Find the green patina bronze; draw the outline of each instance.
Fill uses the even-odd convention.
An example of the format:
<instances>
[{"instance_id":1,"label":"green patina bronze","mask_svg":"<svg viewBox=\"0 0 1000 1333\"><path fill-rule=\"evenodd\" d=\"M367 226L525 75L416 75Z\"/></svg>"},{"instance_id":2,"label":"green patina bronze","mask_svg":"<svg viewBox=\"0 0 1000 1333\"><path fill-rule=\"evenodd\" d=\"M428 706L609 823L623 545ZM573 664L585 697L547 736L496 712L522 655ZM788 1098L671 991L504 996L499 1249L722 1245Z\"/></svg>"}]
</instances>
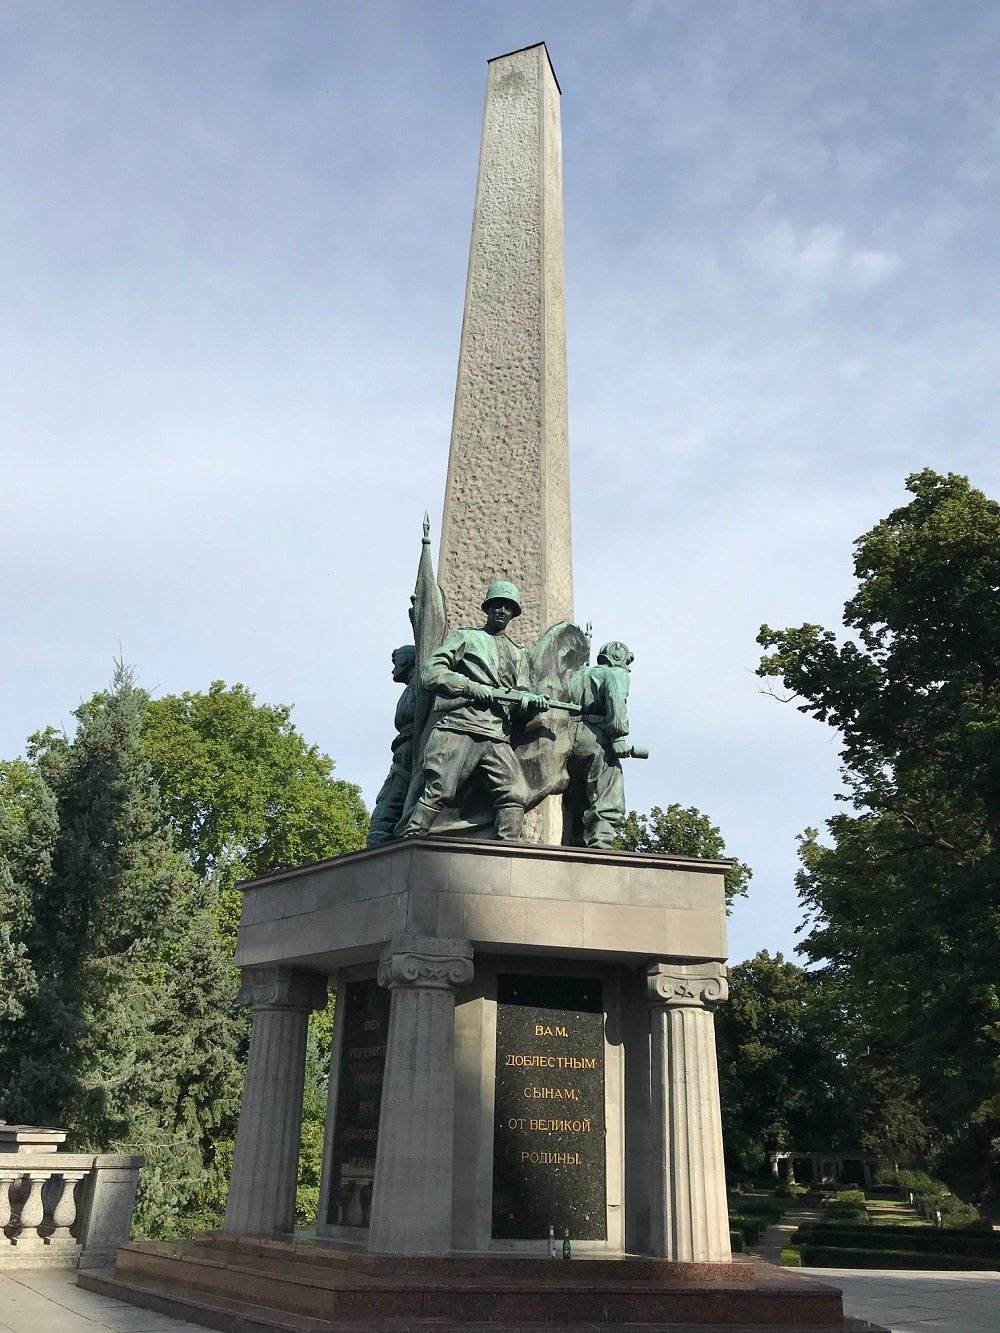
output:
<instances>
[{"instance_id":1,"label":"green patina bronze","mask_svg":"<svg viewBox=\"0 0 1000 1333\"><path fill-rule=\"evenodd\" d=\"M378 794L370 823L367 841L369 847L378 845L393 838L397 824L402 816L412 775L413 761L416 694L414 681L416 652L415 645L408 644L395 649L392 654L393 680L405 686L397 704L394 720L397 734L392 744L392 760L389 772Z\"/></svg>"},{"instance_id":2,"label":"green patina bronze","mask_svg":"<svg viewBox=\"0 0 1000 1333\"><path fill-rule=\"evenodd\" d=\"M430 555L429 522L425 514L420 562L410 613L416 645L393 654L394 678L407 685L397 708L393 763L373 812L369 846L397 837L448 834L492 829L500 840L519 838L525 813L552 795L562 796L567 817L564 841L595 847L609 847L626 817L620 759L648 754L628 741L627 703L632 653L616 640L602 646L596 666L590 667L590 631L565 621L552 627L528 650L510 640L506 630L523 608L518 587L507 579L492 582L482 602L485 623L448 632L445 595L436 581Z\"/></svg>"},{"instance_id":3,"label":"green patina bronze","mask_svg":"<svg viewBox=\"0 0 1000 1333\"><path fill-rule=\"evenodd\" d=\"M462 785L477 780L495 814L496 837L505 840L518 839L530 793L511 739L516 720L546 709L548 699L529 690L525 651L506 636L506 628L521 609L520 594L512 583L493 583L482 605L487 621L480 629L462 628L451 633L422 666L421 685L436 696L436 721L423 749L424 788L403 831L404 836L426 835L445 808L457 804Z\"/></svg>"}]
</instances>

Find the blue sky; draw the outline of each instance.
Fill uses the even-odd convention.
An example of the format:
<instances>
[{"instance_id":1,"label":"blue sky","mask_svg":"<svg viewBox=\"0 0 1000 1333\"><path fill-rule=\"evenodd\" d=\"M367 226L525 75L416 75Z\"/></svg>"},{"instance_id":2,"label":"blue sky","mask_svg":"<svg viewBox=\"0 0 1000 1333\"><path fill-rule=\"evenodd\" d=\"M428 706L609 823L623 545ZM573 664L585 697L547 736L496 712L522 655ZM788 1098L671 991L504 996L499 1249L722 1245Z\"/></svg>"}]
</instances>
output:
<instances>
[{"instance_id":1,"label":"blue sky","mask_svg":"<svg viewBox=\"0 0 1000 1333\"><path fill-rule=\"evenodd\" d=\"M242 680L262 701L294 703L296 722L372 800L387 766L394 696L387 653L404 638L424 507L439 527L487 58L545 39L562 86L576 611L601 638L624 637L633 649L632 733L654 756L628 770L629 805L696 804L722 827L730 851L754 866L752 894L731 919L732 958L795 945L795 834L832 814L839 775L835 734L759 692L756 629L811 621L835 626L852 587L852 541L905 498L904 476L925 466L962 473L999 498L1000 320L996 219L1000 210L1000 9L991 3L926 0L591 3L369 3L13 0L0 10L0 309L4 578L0 754L11 758L36 727L71 724L71 710L108 680L118 651L156 693Z\"/></svg>"}]
</instances>

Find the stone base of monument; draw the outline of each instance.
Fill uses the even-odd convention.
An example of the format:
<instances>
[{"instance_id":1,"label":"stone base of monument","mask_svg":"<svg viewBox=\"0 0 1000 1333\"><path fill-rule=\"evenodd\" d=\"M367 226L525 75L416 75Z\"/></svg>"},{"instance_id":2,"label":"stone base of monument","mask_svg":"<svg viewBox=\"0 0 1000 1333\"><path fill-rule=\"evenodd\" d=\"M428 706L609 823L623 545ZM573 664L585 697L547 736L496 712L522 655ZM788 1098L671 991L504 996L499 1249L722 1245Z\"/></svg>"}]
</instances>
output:
<instances>
[{"instance_id":1,"label":"stone base of monument","mask_svg":"<svg viewBox=\"0 0 1000 1333\"><path fill-rule=\"evenodd\" d=\"M731 1261L712 1009L726 997L724 875L729 862L530 844L433 837L390 844L246 884L237 953L253 1030L224 1231L186 1244L132 1244L121 1248L116 1273L80 1278L87 1286L225 1329L543 1327L610 1328L844 1329L839 1292L769 1267ZM324 1001L329 986L337 993L320 1204L311 1242L292 1241L308 1012ZM572 1260L547 1258L567 1236Z\"/></svg>"},{"instance_id":2,"label":"stone base of monument","mask_svg":"<svg viewBox=\"0 0 1000 1333\"><path fill-rule=\"evenodd\" d=\"M365 1331L441 1330L448 1333L544 1330L548 1333L617 1330L621 1333L681 1333L686 1330L752 1333L780 1329L790 1333L873 1332L873 1325L844 1319L839 1290L763 1263L677 1263L646 1258L559 1260L509 1256L391 1257L336 1250L329 1243L285 1242L212 1235L189 1243L134 1243L122 1247L115 1273L82 1273L78 1281L89 1289L230 1333L288 1333L292 1330Z\"/></svg>"},{"instance_id":3,"label":"stone base of monument","mask_svg":"<svg viewBox=\"0 0 1000 1333\"><path fill-rule=\"evenodd\" d=\"M382 1254L541 1253L568 1231L575 1255L646 1254L687 1262L730 1259L713 1009L726 996L724 875L729 862L546 845L431 837L400 841L246 884L237 953L254 1025L225 1229L237 1235L279 1236L292 1232L307 1011L333 986L337 995L323 1172L316 1233Z\"/></svg>"}]
</instances>

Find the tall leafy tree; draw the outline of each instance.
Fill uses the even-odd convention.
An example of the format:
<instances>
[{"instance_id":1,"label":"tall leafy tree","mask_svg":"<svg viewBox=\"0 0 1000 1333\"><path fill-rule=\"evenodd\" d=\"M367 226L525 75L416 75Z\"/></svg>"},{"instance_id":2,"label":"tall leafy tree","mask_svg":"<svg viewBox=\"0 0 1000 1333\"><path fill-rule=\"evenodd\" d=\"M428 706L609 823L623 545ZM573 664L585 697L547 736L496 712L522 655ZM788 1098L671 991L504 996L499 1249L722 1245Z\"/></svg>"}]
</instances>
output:
<instances>
[{"instance_id":1,"label":"tall leafy tree","mask_svg":"<svg viewBox=\"0 0 1000 1333\"><path fill-rule=\"evenodd\" d=\"M220 885L220 913L226 931L235 934L240 904L236 881L355 850L364 846L368 817L357 786L334 777L334 762L303 738L291 721L291 707L256 703L255 695L240 684L229 687L217 680L204 692L169 695L148 703L143 722L142 745L161 788L163 807L177 846L186 852L197 875L216 874Z\"/></svg>"},{"instance_id":2,"label":"tall leafy tree","mask_svg":"<svg viewBox=\"0 0 1000 1333\"><path fill-rule=\"evenodd\" d=\"M716 1016L725 1147L729 1166L743 1173L757 1173L765 1167L767 1151L778 1148L814 1150L858 1147L858 1132L849 1108L844 1036L837 1005L825 979L764 950L750 960L729 968L730 996Z\"/></svg>"},{"instance_id":3,"label":"tall leafy tree","mask_svg":"<svg viewBox=\"0 0 1000 1333\"><path fill-rule=\"evenodd\" d=\"M726 858L725 842L720 830L708 817L694 807L683 807L676 802L664 809L654 805L648 814L629 811L615 846L621 849L652 853L656 852L710 859ZM737 861L725 876L725 893L728 912L734 897L747 895L752 870L747 864Z\"/></svg>"},{"instance_id":4,"label":"tall leafy tree","mask_svg":"<svg viewBox=\"0 0 1000 1333\"><path fill-rule=\"evenodd\" d=\"M50 853L22 863L30 905L23 937L36 984L1 1055L0 1112L9 1118L66 1125L79 1147L143 1152L150 1161L141 1186L140 1217L149 1232L161 1231L203 1191L211 1163L211 1132L234 1111L239 1084L238 1041L224 1007L232 986L211 913L211 888L197 883L184 856L174 850L160 810L158 790L140 742L146 697L119 663L109 693L81 709L74 740L44 732L34 743L36 793L42 810L54 813Z\"/></svg>"},{"instance_id":5,"label":"tall leafy tree","mask_svg":"<svg viewBox=\"0 0 1000 1333\"><path fill-rule=\"evenodd\" d=\"M1000 507L962 477L925 470L906 479L912 498L858 540L855 549L856 594L845 605L844 624L856 636L840 643L834 633L814 624L777 631L763 625L758 641L768 650L758 674L780 678L804 711L839 731L847 798L853 809L829 820L829 843L806 839L797 888L810 916L802 951L850 987L873 1046L910 1082L923 1119L958 1163L998 1163L990 1145L1000 1130L1000 976L996 962L1000 909ZM983 1168L975 1187L987 1184Z\"/></svg>"}]
</instances>

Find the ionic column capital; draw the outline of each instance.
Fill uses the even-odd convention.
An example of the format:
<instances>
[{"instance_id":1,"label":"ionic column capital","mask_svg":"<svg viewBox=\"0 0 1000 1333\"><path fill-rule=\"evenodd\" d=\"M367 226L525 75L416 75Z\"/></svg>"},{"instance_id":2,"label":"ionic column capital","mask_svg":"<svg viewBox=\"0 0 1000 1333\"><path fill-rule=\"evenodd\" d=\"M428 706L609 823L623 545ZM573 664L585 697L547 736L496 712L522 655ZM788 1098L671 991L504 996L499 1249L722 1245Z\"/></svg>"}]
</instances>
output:
<instances>
[{"instance_id":1,"label":"ionic column capital","mask_svg":"<svg viewBox=\"0 0 1000 1333\"><path fill-rule=\"evenodd\" d=\"M323 975L285 966L249 967L242 969L241 983L237 998L239 1002L255 1011L286 1010L306 1013L324 1007L327 996L327 978Z\"/></svg>"},{"instance_id":2,"label":"ionic column capital","mask_svg":"<svg viewBox=\"0 0 1000 1333\"><path fill-rule=\"evenodd\" d=\"M472 945L468 940L454 940L415 936L406 936L393 939L383 951L379 961L378 974L379 985L389 988L440 989L457 990L471 983L474 973Z\"/></svg>"},{"instance_id":3,"label":"ionic column capital","mask_svg":"<svg viewBox=\"0 0 1000 1333\"><path fill-rule=\"evenodd\" d=\"M647 1000L651 1003L669 1008L702 1007L711 1009L728 999L729 990L725 966L717 961L685 964L660 961L654 961L647 966Z\"/></svg>"}]
</instances>

